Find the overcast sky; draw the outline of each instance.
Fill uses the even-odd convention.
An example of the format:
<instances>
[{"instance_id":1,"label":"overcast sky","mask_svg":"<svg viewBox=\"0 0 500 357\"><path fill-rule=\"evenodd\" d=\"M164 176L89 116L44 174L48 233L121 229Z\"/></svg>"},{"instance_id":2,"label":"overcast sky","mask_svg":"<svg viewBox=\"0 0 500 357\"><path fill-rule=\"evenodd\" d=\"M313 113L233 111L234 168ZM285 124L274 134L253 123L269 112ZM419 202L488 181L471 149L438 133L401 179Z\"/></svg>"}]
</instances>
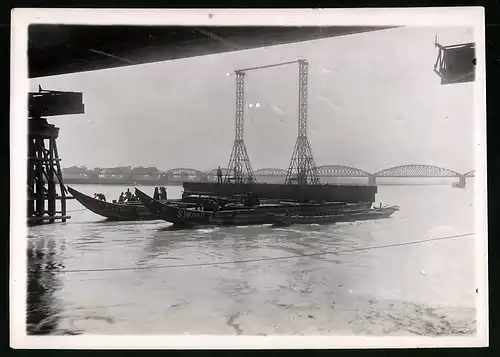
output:
<instances>
[{"instance_id":1,"label":"overcast sky","mask_svg":"<svg viewBox=\"0 0 500 357\"><path fill-rule=\"evenodd\" d=\"M473 83L442 86L433 68L437 53L433 43L436 33L442 45L473 41L472 30L455 28L421 28L393 29L314 41L121 68L34 79L30 81L33 90L37 90L39 84L46 89L84 92L85 114L50 118L50 122L60 127L58 145L63 167L82 164L88 167L139 166L155 166L161 169L185 167L207 170L220 165L226 168L234 140L235 96L235 76L225 76L236 69L306 58L309 62L309 136L317 165L334 164L351 166L373 172L393 166L407 164L430 164L465 172L474 169L473 132ZM254 169L269 167L287 168L297 134L298 64L247 73L246 80L247 115L245 119L245 141Z\"/></svg>"}]
</instances>

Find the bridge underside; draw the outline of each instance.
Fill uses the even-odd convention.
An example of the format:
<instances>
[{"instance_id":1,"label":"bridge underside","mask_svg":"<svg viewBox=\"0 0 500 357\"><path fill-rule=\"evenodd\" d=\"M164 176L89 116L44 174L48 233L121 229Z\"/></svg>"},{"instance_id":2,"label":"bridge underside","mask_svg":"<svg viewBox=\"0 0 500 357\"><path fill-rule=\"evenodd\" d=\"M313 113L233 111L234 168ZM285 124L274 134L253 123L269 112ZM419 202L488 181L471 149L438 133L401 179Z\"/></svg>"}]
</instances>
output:
<instances>
[{"instance_id":1,"label":"bridge underside","mask_svg":"<svg viewBox=\"0 0 500 357\"><path fill-rule=\"evenodd\" d=\"M28 51L29 77L32 78L70 73L103 69L170 60L270 46L386 29L392 27L323 27L241 26L204 27L188 26L97 26L40 24L30 26L28 30Z\"/></svg>"}]
</instances>

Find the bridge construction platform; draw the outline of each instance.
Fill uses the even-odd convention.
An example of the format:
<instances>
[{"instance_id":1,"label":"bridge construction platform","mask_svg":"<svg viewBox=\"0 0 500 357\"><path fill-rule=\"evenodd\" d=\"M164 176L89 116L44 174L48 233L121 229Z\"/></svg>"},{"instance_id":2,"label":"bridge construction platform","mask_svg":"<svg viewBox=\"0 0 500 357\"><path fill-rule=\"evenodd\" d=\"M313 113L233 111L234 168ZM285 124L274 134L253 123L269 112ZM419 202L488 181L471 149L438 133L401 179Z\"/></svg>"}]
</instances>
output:
<instances>
[{"instance_id":1,"label":"bridge construction platform","mask_svg":"<svg viewBox=\"0 0 500 357\"><path fill-rule=\"evenodd\" d=\"M339 185L324 184L315 185L277 184L255 183L250 184L201 182L183 182L184 195L195 194L212 195L216 195L229 197L235 195L249 193L249 192L262 198L304 201L315 201L346 202L350 203L357 202L375 202L375 196L377 192L377 186L371 186Z\"/></svg>"}]
</instances>

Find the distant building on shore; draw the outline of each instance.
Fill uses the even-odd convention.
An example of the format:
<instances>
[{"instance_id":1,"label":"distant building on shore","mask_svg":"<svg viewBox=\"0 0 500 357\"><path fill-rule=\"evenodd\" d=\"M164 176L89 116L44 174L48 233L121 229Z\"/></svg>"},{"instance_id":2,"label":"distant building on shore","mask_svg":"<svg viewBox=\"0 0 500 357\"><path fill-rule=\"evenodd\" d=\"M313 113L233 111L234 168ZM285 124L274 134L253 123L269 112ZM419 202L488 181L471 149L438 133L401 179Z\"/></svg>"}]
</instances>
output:
<instances>
[{"instance_id":1,"label":"distant building on shore","mask_svg":"<svg viewBox=\"0 0 500 357\"><path fill-rule=\"evenodd\" d=\"M80 167L76 166L72 166L67 168L62 168L63 180L81 180L85 181L90 179L92 175L89 175L89 172L92 172L87 167L83 166Z\"/></svg>"},{"instance_id":2,"label":"distant building on shore","mask_svg":"<svg viewBox=\"0 0 500 357\"><path fill-rule=\"evenodd\" d=\"M121 181L127 181L132 169L131 170L131 166L122 166L124 167L106 168L96 168L100 171L98 171L98 175L99 181L104 183L108 181L114 181L112 182Z\"/></svg>"},{"instance_id":3,"label":"distant building on shore","mask_svg":"<svg viewBox=\"0 0 500 357\"><path fill-rule=\"evenodd\" d=\"M190 169L179 169L163 172L155 167L138 167L124 166L109 168L97 168L89 169L84 166L73 166L63 169L63 179L65 183L70 184L123 184L128 185L132 184L163 185L171 184L173 185L180 184L187 181L205 181L206 179L201 171Z\"/></svg>"},{"instance_id":4,"label":"distant building on shore","mask_svg":"<svg viewBox=\"0 0 500 357\"><path fill-rule=\"evenodd\" d=\"M160 171L155 167L136 167L132 169L131 170L129 174L129 179L133 181L142 182L158 182L160 179Z\"/></svg>"}]
</instances>

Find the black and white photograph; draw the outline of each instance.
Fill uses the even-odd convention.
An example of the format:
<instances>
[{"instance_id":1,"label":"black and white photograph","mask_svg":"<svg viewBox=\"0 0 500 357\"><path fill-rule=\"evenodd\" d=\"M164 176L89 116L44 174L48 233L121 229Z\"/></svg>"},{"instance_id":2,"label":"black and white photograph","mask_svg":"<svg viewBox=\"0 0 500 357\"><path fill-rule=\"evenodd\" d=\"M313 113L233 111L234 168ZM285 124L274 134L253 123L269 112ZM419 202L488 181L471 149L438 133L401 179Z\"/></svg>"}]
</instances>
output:
<instances>
[{"instance_id":1,"label":"black and white photograph","mask_svg":"<svg viewBox=\"0 0 500 357\"><path fill-rule=\"evenodd\" d=\"M328 348L464 347L488 345L486 122L484 8L477 7L448 8L255 10L14 9L12 14L11 103L11 249L10 296L11 346L15 348Z\"/></svg>"}]
</instances>

